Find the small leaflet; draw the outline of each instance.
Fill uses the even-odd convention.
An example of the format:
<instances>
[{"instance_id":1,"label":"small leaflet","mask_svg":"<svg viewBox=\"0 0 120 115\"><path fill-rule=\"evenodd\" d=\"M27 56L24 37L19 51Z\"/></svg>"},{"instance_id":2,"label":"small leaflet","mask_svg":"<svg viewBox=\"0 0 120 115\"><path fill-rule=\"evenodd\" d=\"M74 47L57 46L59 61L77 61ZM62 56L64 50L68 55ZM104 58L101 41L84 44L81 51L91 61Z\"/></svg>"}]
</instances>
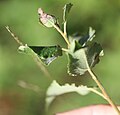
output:
<instances>
[{"instance_id":1,"label":"small leaflet","mask_svg":"<svg viewBox=\"0 0 120 115\"><path fill-rule=\"evenodd\" d=\"M68 14L70 11L73 5L74 4L69 3L65 5L63 9L63 22L65 22L67 20Z\"/></svg>"}]
</instances>

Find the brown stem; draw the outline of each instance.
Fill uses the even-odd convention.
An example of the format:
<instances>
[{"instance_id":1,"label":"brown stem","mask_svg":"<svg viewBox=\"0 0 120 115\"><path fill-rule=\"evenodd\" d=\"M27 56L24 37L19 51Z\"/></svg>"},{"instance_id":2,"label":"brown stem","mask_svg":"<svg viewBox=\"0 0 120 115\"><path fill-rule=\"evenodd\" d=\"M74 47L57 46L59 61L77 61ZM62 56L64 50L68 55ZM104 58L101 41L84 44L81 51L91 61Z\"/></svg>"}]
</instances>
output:
<instances>
[{"instance_id":1,"label":"brown stem","mask_svg":"<svg viewBox=\"0 0 120 115\"><path fill-rule=\"evenodd\" d=\"M101 83L98 79L94 72L90 69L88 69L88 71L92 78L96 83L102 92L103 94L106 98L106 99L109 103L115 110L118 114L119 115L120 115L120 112L116 105L114 103L109 96L105 90Z\"/></svg>"},{"instance_id":2,"label":"brown stem","mask_svg":"<svg viewBox=\"0 0 120 115\"><path fill-rule=\"evenodd\" d=\"M23 44L19 39L9 28L9 26L6 26L7 31L9 32L14 39L20 46L25 46Z\"/></svg>"}]
</instances>

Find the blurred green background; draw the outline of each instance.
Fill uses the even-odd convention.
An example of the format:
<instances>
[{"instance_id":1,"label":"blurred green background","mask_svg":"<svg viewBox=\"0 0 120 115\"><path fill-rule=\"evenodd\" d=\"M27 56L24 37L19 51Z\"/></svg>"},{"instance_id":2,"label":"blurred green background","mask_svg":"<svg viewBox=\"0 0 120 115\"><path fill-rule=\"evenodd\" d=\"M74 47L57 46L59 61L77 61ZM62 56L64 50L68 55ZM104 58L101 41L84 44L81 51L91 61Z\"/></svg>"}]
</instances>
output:
<instances>
[{"instance_id":1,"label":"blurred green background","mask_svg":"<svg viewBox=\"0 0 120 115\"><path fill-rule=\"evenodd\" d=\"M62 23L62 9L65 4L70 2L74 5L69 15L68 24L68 33L71 34L78 32L81 34L85 34L88 30L89 26L93 27L96 31L96 36L95 40L102 44L105 54L100 63L94 68L94 72L98 75L101 81L109 94L116 104L120 104L120 66L120 31L120 0L58 0L0 0L0 115L53 115L54 113L67 111L73 109L89 105L107 103L100 97L95 94L91 93L85 96L81 96L75 93L68 94L57 97L55 101L51 105L48 111L46 113L44 108L45 104L45 94L46 90L50 84L51 80L43 74L30 56L24 55L17 52L18 45L12 38L5 28L6 25L9 25L12 30L20 39L24 43L30 45L54 45L58 44L63 47L67 47L62 37L57 33L55 29L50 29L38 24L38 18L37 9L40 7L50 14L54 15L58 18L60 23ZM67 75L67 58L65 54L63 57L60 57L56 60L48 67L46 67L50 73L52 77L52 79L56 79L60 84L69 83L76 83L76 85L82 85L96 86L96 84L92 81L87 73L83 76L72 77ZM37 93L29 89L21 88L18 84L19 80L22 80L30 84L36 85L40 87L40 91L41 92Z\"/></svg>"}]
</instances>

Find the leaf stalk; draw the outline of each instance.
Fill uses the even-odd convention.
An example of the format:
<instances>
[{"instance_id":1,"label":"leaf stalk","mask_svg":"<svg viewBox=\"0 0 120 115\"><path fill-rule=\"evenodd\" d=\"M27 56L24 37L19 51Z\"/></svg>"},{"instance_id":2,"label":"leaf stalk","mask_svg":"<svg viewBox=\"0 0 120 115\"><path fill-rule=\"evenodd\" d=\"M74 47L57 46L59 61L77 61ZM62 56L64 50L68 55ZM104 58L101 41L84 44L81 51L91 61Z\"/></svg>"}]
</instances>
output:
<instances>
[{"instance_id":1,"label":"leaf stalk","mask_svg":"<svg viewBox=\"0 0 120 115\"><path fill-rule=\"evenodd\" d=\"M67 21L65 21L64 24L64 34L67 38Z\"/></svg>"},{"instance_id":2,"label":"leaf stalk","mask_svg":"<svg viewBox=\"0 0 120 115\"><path fill-rule=\"evenodd\" d=\"M66 42L69 48L70 44L67 37L57 25L53 25L56 30L60 33Z\"/></svg>"}]
</instances>

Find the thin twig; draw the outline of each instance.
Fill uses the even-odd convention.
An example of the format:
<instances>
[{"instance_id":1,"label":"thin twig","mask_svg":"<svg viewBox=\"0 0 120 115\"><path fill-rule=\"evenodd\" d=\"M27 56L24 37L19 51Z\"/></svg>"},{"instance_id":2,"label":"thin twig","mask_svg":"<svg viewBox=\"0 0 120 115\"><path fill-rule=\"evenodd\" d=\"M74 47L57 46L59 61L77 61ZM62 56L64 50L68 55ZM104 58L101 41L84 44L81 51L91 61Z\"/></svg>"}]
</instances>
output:
<instances>
[{"instance_id":1,"label":"thin twig","mask_svg":"<svg viewBox=\"0 0 120 115\"><path fill-rule=\"evenodd\" d=\"M10 33L13 38L20 46L25 46L23 44L15 34L10 30L9 26L4 27L6 28L9 33Z\"/></svg>"},{"instance_id":2,"label":"thin twig","mask_svg":"<svg viewBox=\"0 0 120 115\"><path fill-rule=\"evenodd\" d=\"M104 96L111 106L115 109L118 114L119 115L120 115L120 112L116 105L114 103L109 96L104 88L101 83L98 79L94 72L90 69L88 69L88 71L92 78L96 83L102 92Z\"/></svg>"},{"instance_id":3,"label":"thin twig","mask_svg":"<svg viewBox=\"0 0 120 115\"><path fill-rule=\"evenodd\" d=\"M29 89L39 94L44 91L42 89L41 90L39 86L28 83L22 80L19 80L18 83L19 86L26 89Z\"/></svg>"},{"instance_id":4,"label":"thin twig","mask_svg":"<svg viewBox=\"0 0 120 115\"><path fill-rule=\"evenodd\" d=\"M51 23L52 26L61 34L68 46L69 48L70 44L66 35L68 33L63 34L65 33L58 27L59 26L55 24L48 19L47 21L50 23ZM65 30L64 30L66 33L66 26L65 28L64 26Z\"/></svg>"},{"instance_id":5,"label":"thin twig","mask_svg":"<svg viewBox=\"0 0 120 115\"><path fill-rule=\"evenodd\" d=\"M39 58L37 55L32 55L33 58L36 63L41 70L44 74L46 76L50 78L51 79L52 79L47 69L44 67ZM20 46L24 46L24 44L20 41L18 37L16 36L15 35L10 29L9 26L6 26L7 31L10 33L13 38Z\"/></svg>"},{"instance_id":6,"label":"thin twig","mask_svg":"<svg viewBox=\"0 0 120 115\"><path fill-rule=\"evenodd\" d=\"M53 80L50 74L46 68L45 69L45 65L44 67L42 63L41 62L41 61L37 55L35 55L34 51L32 56L34 60L38 66L42 71L45 75L46 76L51 80Z\"/></svg>"}]
</instances>

